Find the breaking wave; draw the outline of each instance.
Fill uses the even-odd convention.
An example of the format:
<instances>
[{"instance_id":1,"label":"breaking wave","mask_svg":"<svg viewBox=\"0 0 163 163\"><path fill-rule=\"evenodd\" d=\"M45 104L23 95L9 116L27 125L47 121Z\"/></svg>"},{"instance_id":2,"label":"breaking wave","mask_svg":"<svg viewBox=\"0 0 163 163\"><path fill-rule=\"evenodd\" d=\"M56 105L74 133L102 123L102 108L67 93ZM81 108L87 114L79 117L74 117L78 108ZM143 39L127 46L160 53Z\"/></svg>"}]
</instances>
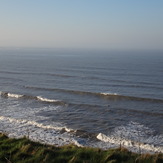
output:
<instances>
[{"instance_id":1,"label":"breaking wave","mask_svg":"<svg viewBox=\"0 0 163 163\"><path fill-rule=\"evenodd\" d=\"M7 121L11 123L18 123L18 124L27 126L29 125L44 129L48 129L59 130L59 131L63 130L67 132L69 132L73 131L72 129L65 127L57 127L50 125L45 125L41 123L39 123L35 121L30 121L23 119L17 119L8 117L0 116L0 120L3 121Z\"/></svg>"},{"instance_id":2,"label":"breaking wave","mask_svg":"<svg viewBox=\"0 0 163 163\"><path fill-rule=\"evenodd\" d=\"M97 136L98 139L106 143L110 143L116 145L116 146L120 146L121 143L121 146L127 147L129 149L136 152L159 152L163 153L163 147L159 146L156 146L152 144L141 143L132 141L133 140L128 140L124 139L116 138L112 136L106 136L105 134L99 133Z\"/></svg>"},{"instance_id":3,"label":"breaking wave","mask_svg":"<svg viewBox=\"0 0 163 163\"><path fill-rule=\"evenodd\" d=\"M129 96L121 95L116 93L112 93L98 92L90 92L86 91L70 90L65 89L53 88L43 88L39 87L25 86L25 88L30 89L37 90L52 91L61 92L73 94L82 95L95 96L103 98L110 100L127 100L140 101L155 102L159 102L163 103L163 100L162 99L148 98L139 97Z\"/></svg>"},{"instance_id":4,"label":"breaking wave","mask_svg":"<svg viewBox=\"0 0 163 163\"><path fill-rule=\"evenodd\" d=\"M120 126L114 129L113 133L107 135L100 133L97 135L97 139L98 139L103 142L108 143L115 144L113 145L121 146L119 145L126 147L131 150L138 152L159 152L163 153L163 137L162 135L158 135L154 136L153 131L149 128L141 124L135 122L131 122L126 126Z\"/></svg>"},{"instance_id":5,"label":"breaking wave","mask_svg":"<svg viewBox=\"0 0 163 163\"><path fill-rule=\"evenodd\" d=\"M21 137L26 136L30 138L31 140L38 141L42 143L45 143L60 146L67 144L71 144L73 143L78 146L82 147L83 146L89 146L101 148L105 149L113 147L119 147L120 145L127 148L132 151L137 152L150 152L152 153L159 152L163 153L163 146L161 146L163 142L161 142L163 139L162 135L154 136L148 136L148 140L147 138L145 142L143 139L148 135L143 134L143 132L138 133L135 128L136 127L140 129L145 130L150 133L154 132L149 129L149 128L137 123L131 122L126 126L122 126L115 128L114 132L110 135L106 135L102 133L97 133L97 134L84 131L80 130L75 130L65 127L59 127L52 125L45 125L45 124L34 121L29 120L12 118L10 117L0 116L1 125L0 128L0 132L5 132L5 129L2 127L7 127L6 132L9 136L14 137ZM133 137L127 137L125 136L129 133L129 131L132 136ZM153 141L155 142L153 145ZM156 142L157 140L158 144ZM141 135L136 135L139 134Z\"/></svg>"},{"instance_id":6,"label":"breaking wave","mask_svg":"<svg viewBox=\"0 0 163 163\"><path fill-rule=\"evenodd\" d=\"M70 133L74 131L72 129L65 127L59 127L51 125L45 125L41 123L39 123L35 121L30 121L23 119L18 119L2 116L0 116L0 120L1 124L0 128L0 132L2 132L6 134L10 137L14 137L18 138L26 136L30 139L36 141L43 143L50 144L58 146L60 146L68 144L72 144L72 143L78 146L82 146L82 144L80 144L80 140L73 138L72 134Z\"/></svg>"},{"instance_id":7,"label":"breaking wave","mask_svg":"<svg viewBox=\"0 0 163 163\"><path fill-rule=\"evenodd\" d=\"M16 98L20 99L18 98L22 99L26 99L30 100L31 99L47 103L52 103L60 105L66 105L66 103L62 101L58 100L45 98L40 96L30 96L26 95L16 94L5 92L1 92L1 96L7 98Z\"/></svg>"}]
</instances>

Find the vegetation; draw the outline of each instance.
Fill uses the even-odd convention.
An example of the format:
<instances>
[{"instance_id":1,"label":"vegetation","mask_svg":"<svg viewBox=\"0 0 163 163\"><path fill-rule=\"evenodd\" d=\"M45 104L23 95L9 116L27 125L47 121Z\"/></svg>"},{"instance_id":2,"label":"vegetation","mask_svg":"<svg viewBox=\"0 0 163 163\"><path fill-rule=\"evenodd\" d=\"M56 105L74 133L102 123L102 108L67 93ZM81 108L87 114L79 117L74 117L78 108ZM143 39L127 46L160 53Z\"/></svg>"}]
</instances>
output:
<instances>
[{"instance_id":1,"label":"vegetation","mask_svg":"<svg viewBox=\"0 0 163 163\"><path fill-rule=\"evenodd\" d=\"M120 162L129 163L135 162L138 163L149 163L147 162L156 163L163 162L163 154L152 154L154 155L146 154L139 154L133 153L123 148L119 149L115 149L103 150L95 148L84 148L78 147L74 145L70 145L61 147L57 147L48 145L41 144L36 142L33 142L26 138L16 139L9 138L5 135L4 134L0 134L0 163L122 163Z\"/></svg>"}]
</instances>

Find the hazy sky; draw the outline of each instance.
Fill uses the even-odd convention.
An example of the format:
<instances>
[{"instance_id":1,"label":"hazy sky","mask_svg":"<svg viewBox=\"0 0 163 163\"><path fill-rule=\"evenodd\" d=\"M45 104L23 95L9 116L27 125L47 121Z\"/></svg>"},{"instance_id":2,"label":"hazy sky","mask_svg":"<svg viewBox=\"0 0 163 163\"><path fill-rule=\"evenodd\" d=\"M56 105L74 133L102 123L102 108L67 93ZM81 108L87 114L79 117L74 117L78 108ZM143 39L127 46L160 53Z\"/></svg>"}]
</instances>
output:
<instances>
[{"instance_id":1,"label":"hazy sky","mask_svg":"<svg viewBox=\"0 0 163 163\"><path fill-rule=\"evenodd\" d=\"M0 0L0 47L37 47L66 48L88 48L111 49L163 49L163 0Z\"/></svg>"}]
</instances>

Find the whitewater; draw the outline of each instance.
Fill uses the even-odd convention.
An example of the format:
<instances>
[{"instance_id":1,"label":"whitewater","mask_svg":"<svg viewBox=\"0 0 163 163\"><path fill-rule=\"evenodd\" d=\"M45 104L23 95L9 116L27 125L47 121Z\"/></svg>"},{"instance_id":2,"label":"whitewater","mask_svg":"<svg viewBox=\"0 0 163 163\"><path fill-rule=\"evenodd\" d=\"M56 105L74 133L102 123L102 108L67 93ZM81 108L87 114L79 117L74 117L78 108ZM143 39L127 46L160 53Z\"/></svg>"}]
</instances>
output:
<instances>
[{"instance_id":1,"label":"whitewater","mask_svg":"<svg viewBox=\"0 0 163 163\"><path fill-rule=\"evenodd\" d=\"M5 133L11 137L27 137L32 140L47 144L59 146L67 144L74 144L82 147L87 146L105 149L123 146L132 151L144 153L148 152L153 153L163 153L163 79L163 53L156 51L150 52L144 51L140 52L129 52L83 51L67 51L63 50L59 51L43 49L8 49L0 49L0 132Z\"/></svg>"}]
</instances>

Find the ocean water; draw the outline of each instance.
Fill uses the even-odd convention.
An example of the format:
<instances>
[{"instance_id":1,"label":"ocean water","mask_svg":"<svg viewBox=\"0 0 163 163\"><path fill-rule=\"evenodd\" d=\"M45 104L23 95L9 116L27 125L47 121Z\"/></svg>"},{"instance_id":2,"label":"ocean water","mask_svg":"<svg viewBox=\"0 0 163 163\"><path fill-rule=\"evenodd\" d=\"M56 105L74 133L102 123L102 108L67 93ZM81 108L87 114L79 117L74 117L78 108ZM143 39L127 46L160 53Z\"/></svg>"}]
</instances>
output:
<instances>
[{"instance_id":1,"label":"ocean water","mask_svg":"<svg viewBox=\"0 0 163 163\"><path fill-rule=\"evenodd\" d=\"M4 132L13 137L21 137L26 136L33 140L48 144L53 144L59 146L72 143L81 146L86 146L97 147L105 149L119 146L121 144L133 151L150 152L163 152L163 52L155 51L110 51L70 50L34 49L0 49L0 132Z\"/></svg>"}]
</instances>

